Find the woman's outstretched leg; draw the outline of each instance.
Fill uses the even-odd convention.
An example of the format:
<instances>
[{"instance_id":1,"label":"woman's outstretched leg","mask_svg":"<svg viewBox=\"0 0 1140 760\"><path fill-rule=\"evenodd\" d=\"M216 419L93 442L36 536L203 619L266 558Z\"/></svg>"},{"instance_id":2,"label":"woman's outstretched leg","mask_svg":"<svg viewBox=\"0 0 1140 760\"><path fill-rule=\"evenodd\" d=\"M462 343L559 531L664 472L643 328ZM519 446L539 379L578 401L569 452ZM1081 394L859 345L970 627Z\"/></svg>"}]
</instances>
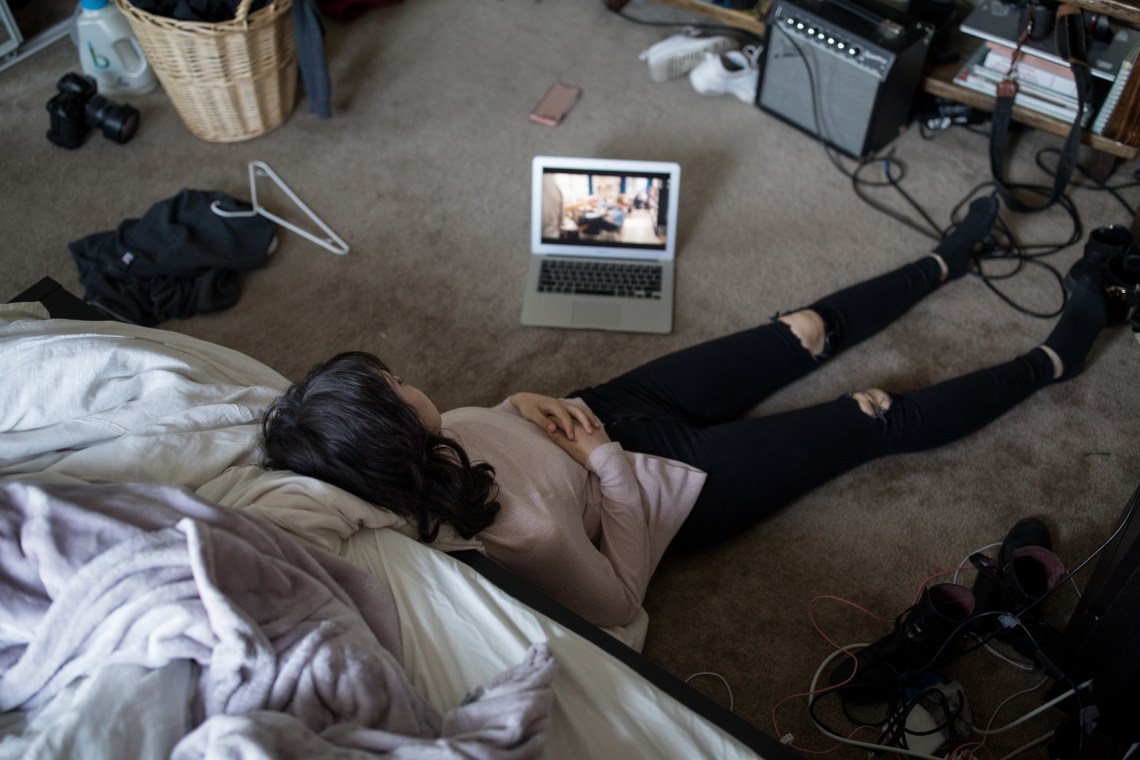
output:
<instances>
[{"instance_id":1,"label":"woman's outstretched leg","mask_svg":"<svg viewBox=\"0 0 1140 760\"><path fill-rule=\"evenodd\" d=\"M827 327L826 350L837 351L848 348L880 331L943 282L960 278L966 274L975 251L975 245L989 233L997 217L998 203L996 198L988 196L973 201L966 219L926 257L915 263L908 282L901 288L888 282L889 274L864 283L867 287L856 286L839 291L812 304L807 309L820 315Z\"/></svg>"},{"instance_id":2,"label":"woman's outstretched leg","mask_svg":"<svg viewBox=\"0 0 1140 760\"><path fill-rule=\"evenodd\" d=\"M705 428L678 429L678 424L622 424L611 434L627 448L684 460L710 473L699 498L673 544L677 550L691 550L709 546L736 535L804 493L860 465L884 456L928 450L959 440L994 421L1056 378L1057 364L1046 348L1039 347L1017 359L910 393L894 395L873 389L801 410Z\"/></svg>"},{"instance_id":3,"label":"woman's outstretched leg","mask_svg":"<svg viewBox=\"0 0 1140 760\"><path fill-rule=\"evenodd\" d=\"M606 429L628 449L682 460L708 472L700 497L674 542L675 549L690 550L709 546L736 535L808 491L856 467L886 455L927 450L961 439L1001 416L1054 379L1054 363L1040 347L1013 360L910 393L891 394L875 389L849 394L830 402L794 411L700 428L672 421L627 421Z\"/></svg>"},{"instance_id":4,"label":"woman's outstretched leg","mask_svg":"<svg viewBox=\"0 0 1140 760\"><path fill-rule=\"evenodd\" d=\"M699 467L709 474L701 495L673 545L681 549L699 548L732 537L805 492L857 466L883 456L927 450L960 440L1002 416L1044 386L1078 375L1093 344L1107 322L1103 283L1095 276L1080 276L1070 281L1071 294L1058 321L1042 345L1010 361L909 393L893 395L874 388L802 410L701 428L676 420L627 420L610 427L610 435L628 449L678 459Z\"/></svg>"},{"instance_id":5,"label":"woman's outstretched leg","mask_svg":"<svg viewBox=\"0 0 1140 760\"><path fill-rule=\"evenodd\" d=\"M997 212L997 200L990 197L975 200L965 221L931 254L895 270L841 290L805 308L779 316L774 322L687 348L652 361L606 383L570 395L582 397L604 422L635 418L677 418L702 427L738 418L772 393L810 371L836 352L850 347L887 326L947 280L965 274L976 243L991 231Z\"/></svg>"}]
</instances>

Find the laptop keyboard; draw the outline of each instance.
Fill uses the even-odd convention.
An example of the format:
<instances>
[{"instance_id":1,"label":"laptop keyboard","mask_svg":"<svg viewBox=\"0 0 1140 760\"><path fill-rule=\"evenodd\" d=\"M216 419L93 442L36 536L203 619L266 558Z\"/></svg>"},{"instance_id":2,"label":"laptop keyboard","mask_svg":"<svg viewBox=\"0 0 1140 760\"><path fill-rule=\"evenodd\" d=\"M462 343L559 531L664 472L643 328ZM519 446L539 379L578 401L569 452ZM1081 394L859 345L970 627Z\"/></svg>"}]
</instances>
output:
<instances>
[{"instance_id":1,"label":"laptop keyboard","mask_svg":"<svg viewBox=\"0 0 1140 760\"><path fill-rule=\"evenodd\" d=\"M538 290L545 293L564 293L658 299L662 297L662 268L657 264L581 261L558 259L544 259L541 263Z\"/></svg>"}]
</instances>

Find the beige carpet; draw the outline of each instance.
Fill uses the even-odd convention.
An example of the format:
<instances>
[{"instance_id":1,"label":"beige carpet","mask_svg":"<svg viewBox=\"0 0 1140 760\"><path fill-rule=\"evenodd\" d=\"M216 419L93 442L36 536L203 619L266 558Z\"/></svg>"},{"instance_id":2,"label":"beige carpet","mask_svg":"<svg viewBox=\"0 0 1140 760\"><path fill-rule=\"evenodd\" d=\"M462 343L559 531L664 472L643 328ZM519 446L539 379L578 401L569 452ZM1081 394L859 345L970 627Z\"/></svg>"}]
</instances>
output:
<instances>
[{"instance_id":1,"label":"beige carpet","mask_svg":"<svg viewBox=\"0 0 1140 760\"><path fill-rule=\"evenodd\" d=\"M335 117L320 121L301 103L283 128L249 142L216 146L190 136L162 91L131 100L143 117L137 138L122 146L95 134L72 153L48 143L46 105L61 74L79 68L76 50L65 40L0 74L1 277L11 295L47 274L82 295L66 244L134 217L183 188L221 190L247 198L246 163L258 159L272 166L353 248L338 257L288 232L267 265L245 277L241 302L228 310L162 325L245 352L296 379L316 361L347 348L375 351L445 408L493 404L520 388L554 395L613 375L653 356L768 319L844 285L914 259L932 247L933 240L869 208L815 140L733 98L697 95L685 79L653 84L637 54L670 30L633 24L606 10L600 0L411 0L369 12L351 24L326 23ZM832 744L813 730L800 697L831 648L814 630L808 611L818 597L839 597L892 619L906 608L924 580L1001 537L1023 515L1040 515L1050 524L1059 555L1075 566L1109 534L1140 475L1140 348L1125 329L1104 334L1080 378L1048 388L976 436L938 451L877 462L822 486L717 550L664 562L645 600L652 620L645 654L679 677L714 671L730 685L736 713L771 732L792 733L799 748L824 749ZM523 328L518 321L526 262L530 158L539 153L677 160L683 168L675 330L663 337ZM894 327L769 400L757 413L793 408L870 386L906 390L1014 356L1041 341L1053 323L1012 309L975 277L934 294ZM912 127L892 145L906 171L900 184L942 228L973 187L988 180L987 136L962 129L924 136ZM1035 680L983 652L946 673L963 680L978 723L984 725L1003 697ZM815 604L819 625L840 644L873 640L890 627L826 598ZM1045 313L1059 306L1058 285L1042 267L1031 266L998 284L1017 303ZM1056 208L1042 214L1002 216L1026 244L1064 243L1073 232L1070 218ZM555 80L580 85L585 93L562 127L531 124L529 110ZM1125 209L1104 192L1074 188L1069 191L1084 228L1131 221ZM1009 174L1018 182L1048 182L1033 157L1061 140L1033 131L1016 139ZM1016 738L991 737L995 757L1050 729L1061 715L1050 711ZM642 0L627 11L645 18L682 18L676 11ZM891 189L867 188L876 199L917 220L916 213ZM1063 272L1081 253L1078 243L1040 260ZM716 678L700 677L693 685L726 706L729 694ZM1031 694L1003 708L995 727L1041 702ZM1057 596L1055 615L1062 620L1076 597L1067 587ZM1121 166L1113 181L1125 182L1138 165Z\"/></svg>"}]
</instances>

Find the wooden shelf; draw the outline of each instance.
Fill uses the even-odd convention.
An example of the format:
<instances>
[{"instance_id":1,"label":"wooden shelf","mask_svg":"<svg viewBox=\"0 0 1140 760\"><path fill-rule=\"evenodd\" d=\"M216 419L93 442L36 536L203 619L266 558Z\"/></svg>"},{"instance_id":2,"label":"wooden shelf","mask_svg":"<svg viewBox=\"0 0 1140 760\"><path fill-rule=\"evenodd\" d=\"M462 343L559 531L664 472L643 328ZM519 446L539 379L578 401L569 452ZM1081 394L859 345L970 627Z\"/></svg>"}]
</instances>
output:
<instances>
[{"instance_id":1,"label":"wooden shelf","mask_svg":"<svg viewBox=\"0 0 1140 760\"><path fill-rule=\"evenodd\" d=\"M1135 25L1140 25L1140 2L1129 2L1125 0L1077 0L1076 5L1097 13L1102 13L1110 17Z\"/></svg>"},{"instance_id":2,"label":"wooden shelf","mask_svg":"<svg viewBox=\"0 0 1140 760\"><path fill-rule=\"evenodd\" d=\"M995 99L987 94L959 86L952 81L965 60L984 41L964 34L957 34L952 41L952 48L962 55L959 59L928 70L922 84L924 91L932 95L949 99L988 112L993 112ZM1013 118L1017 122L1061 136L1068 136L1072 124L1019 106L1013 106ZM1127 160L1135 158L1140 151L1135 147L1093 134L1086 129L1082 134L1082 142L1098 151Z\"/></svg>"},{"instance_id":3,"label":"wooden shelf","mask_svg":"<svg viewBox=\"0 0 1140 760\"><path fill-rule=\"evenodd\" d=\"M995 101L992 96L956 85L953 80L962 63L982 41L964 34L956 34L952 43L955 50L964 54L961 59L929 70L923 80L923 90L932 95L949 99L989 112L993 112ZM765 27L763 16L770 3L762 0L753 11L738 11L725 8L704 0L657 0L663 3L714 19L763 37ZM1140 26L1140 0L1076 0L1079 6ZM1020 123L1062 136L1068 136L1071 125L1062 121L1016 105L1013 110L1013 118ZM1135 159L1140 151L1137 147L1095 135L1085 129L1082 135L1082 142L1103 153L1127 160Z\"/></svg>"},{"instance_id":4,"label":"wooden shelf","mask_svg":"<svg viewBox=\"0 0 1140 760\"><path fill-rule=\"evenodd\" d=\"M761 19L765 10L768 6L768 2L761 0L755 9L748 11L734 10L716 5L706 0L659 0L659 2L717 20L727 25L747 31L762 37L765 32L765 25Z\"/></svg>"}]
</instances>

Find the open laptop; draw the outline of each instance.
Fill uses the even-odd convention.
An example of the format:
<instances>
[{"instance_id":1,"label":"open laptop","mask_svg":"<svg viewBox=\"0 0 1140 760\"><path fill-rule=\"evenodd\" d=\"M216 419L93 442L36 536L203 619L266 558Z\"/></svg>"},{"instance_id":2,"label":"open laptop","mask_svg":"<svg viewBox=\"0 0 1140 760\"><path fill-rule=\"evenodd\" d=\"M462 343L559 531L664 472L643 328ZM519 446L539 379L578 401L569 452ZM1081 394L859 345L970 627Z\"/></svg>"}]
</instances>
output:
<instances>
[{"instance_id":1,"label":"open laptop","mask_svg":"<svg viewBox=\"0 0 1140 760\"><path fill-rule=\"evenodd\" d=\"M611 159L538 156L532 162L531 260L524 294L522 324L537 326L669 334L672 328L674 277L680 171L677 163Z\"/></svg>"}]
</instances>

